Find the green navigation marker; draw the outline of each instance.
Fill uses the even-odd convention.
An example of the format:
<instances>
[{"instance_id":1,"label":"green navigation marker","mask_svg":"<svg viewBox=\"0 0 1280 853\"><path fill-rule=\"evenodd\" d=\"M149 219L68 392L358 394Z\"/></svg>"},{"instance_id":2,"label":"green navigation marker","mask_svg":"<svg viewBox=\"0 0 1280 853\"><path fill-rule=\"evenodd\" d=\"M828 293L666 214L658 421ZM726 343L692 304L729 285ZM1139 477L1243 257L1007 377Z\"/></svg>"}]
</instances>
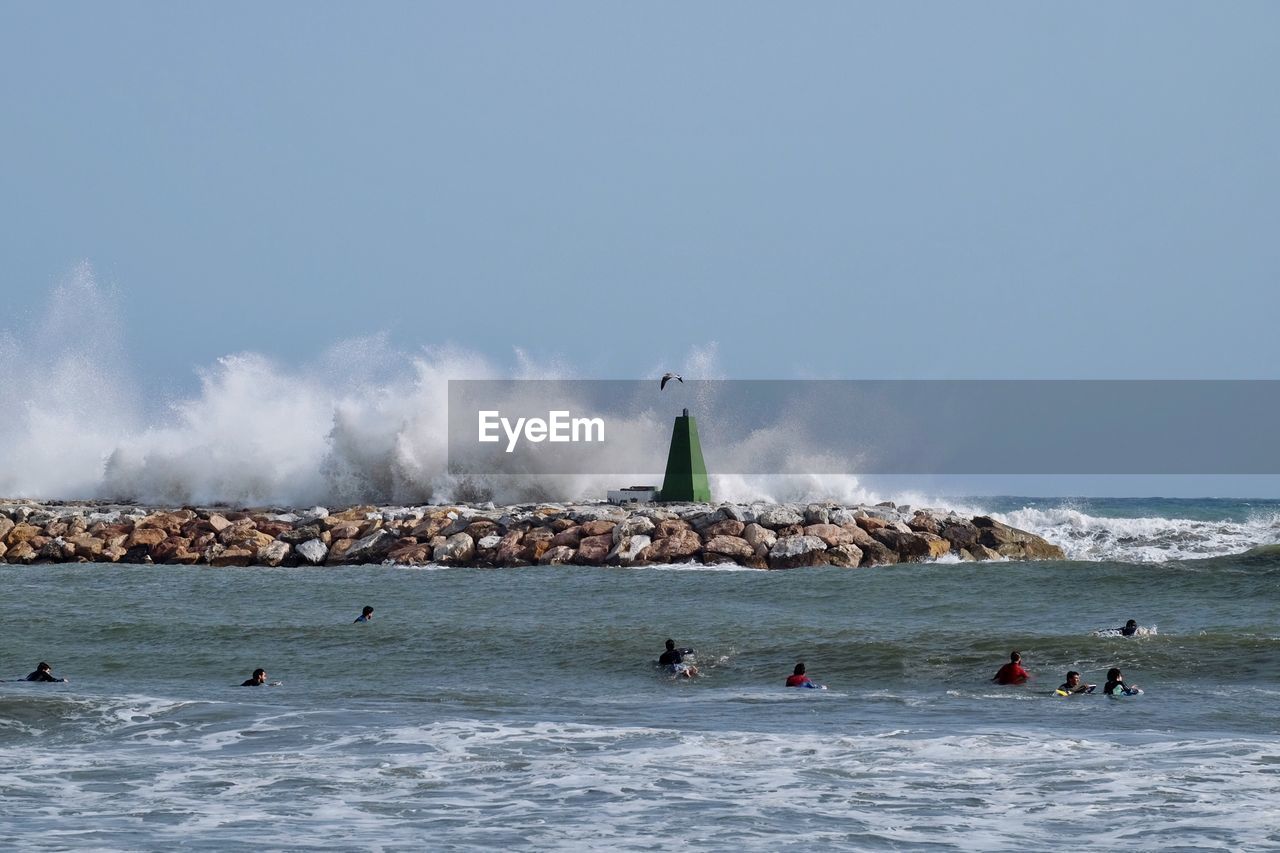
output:
<instances>
[{"instance_id":1,"label":"green navigation marker","mask_svg":"<svg viewBox=\"0 0 1280 853\"><path fill-rule=\"evenodd\" d=\"M664 480L659 496L660 500L666 502L711 502L708 476L701 449L696 421L685 408L675 420Z\"/></svg>"}]
</instances>

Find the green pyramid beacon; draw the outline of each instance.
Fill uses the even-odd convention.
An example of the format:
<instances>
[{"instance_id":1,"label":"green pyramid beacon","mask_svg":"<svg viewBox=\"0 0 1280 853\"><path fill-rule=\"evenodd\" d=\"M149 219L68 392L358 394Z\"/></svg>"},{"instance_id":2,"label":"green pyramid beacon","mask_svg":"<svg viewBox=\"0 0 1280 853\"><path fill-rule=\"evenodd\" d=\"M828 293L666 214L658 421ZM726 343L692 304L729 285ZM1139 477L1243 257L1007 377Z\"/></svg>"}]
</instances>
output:
<instances>
[{"instance_id":1,"label":"green pyramid beacon","mask_svg":"<svg viewBox=\"0 0 1280 853\"><path fill-rule=\"evenodd\" d=\"M686 408L675 420L664 479L659 498L662 502L711 502L708 476L701 448L696 421Z\"/></svg>"}]
</instances>

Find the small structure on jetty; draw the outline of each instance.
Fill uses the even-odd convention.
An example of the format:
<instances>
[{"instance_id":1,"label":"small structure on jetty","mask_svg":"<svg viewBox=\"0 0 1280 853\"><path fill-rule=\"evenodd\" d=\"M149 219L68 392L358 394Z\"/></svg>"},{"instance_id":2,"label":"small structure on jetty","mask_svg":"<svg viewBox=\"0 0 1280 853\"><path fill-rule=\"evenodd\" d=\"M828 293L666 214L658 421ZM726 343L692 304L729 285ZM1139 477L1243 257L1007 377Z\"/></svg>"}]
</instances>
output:
<instances>
[{"instance_id":1,"label":"small structure on jetty","mask_svg":"<svg viewBox=\"0 0 1280 853\"><path fill-rule=\"evenodd\" d=\"M607 492L607 499L610 503L623 504L658 502L711 503L711 497L708 475L702 453L696 420L686 407L675 420L662 488L657 490L652 486L635 486Z\"/></svg>"}]
</instances>

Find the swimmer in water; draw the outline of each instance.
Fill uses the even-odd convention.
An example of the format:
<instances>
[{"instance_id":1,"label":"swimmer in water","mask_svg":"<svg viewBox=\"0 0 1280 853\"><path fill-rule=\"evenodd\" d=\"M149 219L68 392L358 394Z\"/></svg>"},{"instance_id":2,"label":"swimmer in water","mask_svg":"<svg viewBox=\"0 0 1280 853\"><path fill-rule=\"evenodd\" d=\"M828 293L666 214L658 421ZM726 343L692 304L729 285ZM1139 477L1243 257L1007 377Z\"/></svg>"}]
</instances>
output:
<instances>
[{"instance_id":1,"label":"swimmer in water","mask_svg":"<svg viewBox=\"0 0 1280 853\"><path fill-rule=\"evenodd\" d=\"M785 687L791 687L817 689L826 689L824 685L819 684L811 680L806 673L806 668L805 663L801 662L796 664L792 675L788 676L786 680Z\"/></svg>"},{"instance_id":2,"label":"swimmer in water","mask_svg":"<svg viewBox=\"0 0 1280 853\"><path fill-rule=\"evenodd\" d=\"M1104 694L1109 696L1120 695L1135 695L1142 691L1135 685L1131 686L1124 683L1123 675L1120 669L1116 668L1111 668L1107 674L1107 681L1104 687Z\"/></svg>"},{"instance_id":3,"label":"swimmer in water","mask_svg":"<svg viewBox=\"0 0 1280 853\"><path fill-rule=\"evenodd\" d=\"M70 680L64 677L58 678L52 675L51 668L49 664L45 662L40 662L34 671L24 679L29 682L61 683L65 683Z\"/></svg>"},{"instance_id":4,"label":"swimmer in water","mask_svg":"<svg viewBox=\"0 0 1280 853\"><path fill-rule=\"evenodd\" d=\"M370 606L365 606L362 611L361 615L354 620L354 623L362 623L371 622L373 619L374 608Z\"/></svg>"},{"instance_id":5,"label":"swimmer in water","mask_svg":"<svg viewBox=\"0 0 1280 853\"><path fill-rule=\"evenodd\" d=\"M259 668L254 670L252 677L241 684L242 687L246 687L267 686L267 674L264 669Z\"/></svg>"},{"instance_id":6,"label":"swimmer in water","mask_svg":"<svg viewBox=\"0 0 1280 853\"><path fill-rule=\"evenodd\" d=\"M683 663L684 655L692 655L692 649L677 649L673 639L666 639L665 644L665 650L658 659L658 665L673 674L685 677L695 677L699 671L692 665Z\"/></svg>"},{"instance_id":7,"label":"swimmer in water","mask_svg":"<svg viewBox=\"0 0 1280 853\"><path fill-rule=\"evenodd\" d=\"M1075 671L1068 671L1066 675L1066 681L1058 688L1056 692L1062 695L1068 695L1088 693L1096 689L1096 685L1092 684L1085 684L1081 682L1080 672Z\"/></svg>"},{"instance_id":8,"label":"swimmer in water","mask_svg":"<svg viewBox=\"0 0 1280 853\"><path fill-rule=\"evenodd\" d=\"M1139 627L1135 619L1129 619L1125 626L1119 629L1120 634L1127 637L1136 635Z\"/></svg>"},{"instance_id":9,"label":"swimmer in water","mask_svg":"<svg viewBox=\"0 0 1280 853\"><path fill-rule=\"evenodd\" d=\"M1017 650L1010 653L1010 662L999 668L992 681L1002 685L1020 685L1026 683L1030 677L1030 673L1021 665L1021 655Z\"/></svg>"}]
</instances>

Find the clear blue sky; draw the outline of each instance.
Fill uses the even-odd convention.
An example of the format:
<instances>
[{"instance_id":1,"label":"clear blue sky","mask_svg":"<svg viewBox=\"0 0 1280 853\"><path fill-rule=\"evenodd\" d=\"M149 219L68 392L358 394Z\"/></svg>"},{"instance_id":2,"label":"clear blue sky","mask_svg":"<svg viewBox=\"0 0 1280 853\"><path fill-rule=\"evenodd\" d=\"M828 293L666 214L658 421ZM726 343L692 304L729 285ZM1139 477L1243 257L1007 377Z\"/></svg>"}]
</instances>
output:
<instances>
[{"instance_id":1,"label":"clear blue sky","mask_svg":"<svg viewBox=\"0 0 1280 853\"><path fill-rule=\"evenodd\" d=\"M402 348L451 342L506 362L514 346L562 358L586 376L632 377L661 359L635 357L637 348L679 355L711 339L729 377L1275 377L1280 279L1280 3L720 3L36 4L3 0L0 4L0 268L6 329L41 311L49 288L85 259L119 292L130 354L141 372L175 382L228 351L253 350L301 362L339 338L385 331Z\"/></svg>"}]
</instances>

